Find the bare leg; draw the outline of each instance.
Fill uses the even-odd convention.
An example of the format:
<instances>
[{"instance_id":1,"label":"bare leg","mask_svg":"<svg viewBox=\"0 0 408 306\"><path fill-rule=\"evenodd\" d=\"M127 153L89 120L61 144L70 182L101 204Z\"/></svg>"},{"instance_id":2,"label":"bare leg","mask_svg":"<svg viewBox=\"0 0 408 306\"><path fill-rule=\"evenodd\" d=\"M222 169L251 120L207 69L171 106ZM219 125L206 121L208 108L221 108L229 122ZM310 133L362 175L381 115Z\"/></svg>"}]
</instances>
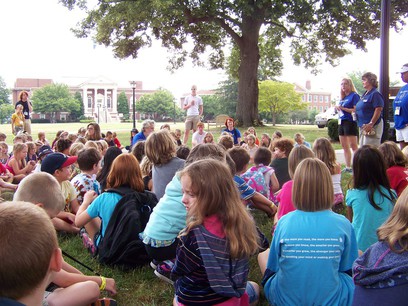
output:
<instances>
[{"instance_id":1,"label":"bare leg","mask_svg":"<svg viewBox=\"0 0 408 306\"><path fill-rule=\"evenodd\" d=\"M186 129L184 134L183 145L187 144L189 137L189 131L190 130Z\"/></svg>"},{"instance_id":2,"label":"bare leg","mask_svg":"<svg viewBox=\"0 0 408 306\"><path fill-rule=\"evenodd\" d=\"M76 283L68 287L56 289L53 293L50 294L46 300L50 306L61 306L84 305L88 305L96 301L99 297L100 292L99 287L97 283L93 281L86 281L82 282Z\"/></svg>"},{"instance_id":3,"label":"bare leg","mask_svg":"<svg viewBox=\"0 0 408 306\"><path fill-rule=\"evenodd\" d=\"M255 291L257 296L259 297L260 292L260 289L258 284L252 281L248 281L253 287ZM250 305L250 306L254 306L258 304L259 300L259 298L257 300L253 301Z\"/></svg>"},{"instance_id":4,"label":"bare leg","mask_svg":"<svg viewBox=\"0 0 408 306\"><path fill-rule=\"evenodd\" d=\"M263 252L259 253L258 256L258 264L260 268L261 272L261 273L263 276L266 270L267 263L269 255L270 250L269 248Z\"/></svg>"},{"instance_id":5,"label":"bare leg","mask_svg":"<svg viewBox=\"0 0 408 306\"><path fill-rule=\"evenodd\" d=\"M54 226L57 231L64 231L70 233L78 233L80 229L73 224L71 224L62 219L56 217L51 220Z\"/></svg>"},{"instance_id":6,"label":"bare leg","mask_svg":"<svg viewBox=\"0 0 408 306\"><path fill-rule=\"evenodd\" d=\"M349 143L348 138L347 136L339 136L340 142L342 146L344 153L345 160L346 164L346 168L347 166L349 168L351 165L351 152Z\"/></svg>"}]
</instances>

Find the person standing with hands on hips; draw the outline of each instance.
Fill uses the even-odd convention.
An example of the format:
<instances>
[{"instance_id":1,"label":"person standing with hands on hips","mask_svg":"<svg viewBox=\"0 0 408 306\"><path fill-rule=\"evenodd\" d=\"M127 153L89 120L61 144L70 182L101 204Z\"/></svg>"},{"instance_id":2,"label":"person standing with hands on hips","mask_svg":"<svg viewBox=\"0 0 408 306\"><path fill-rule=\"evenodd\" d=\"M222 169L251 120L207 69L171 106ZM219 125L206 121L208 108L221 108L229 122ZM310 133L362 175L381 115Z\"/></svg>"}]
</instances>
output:
<instances>
[{"instance_id":1,"label":"person standing with hands on hips","mask_svg":"<svg viewBox=\"0 0 408 306\"><path fill-rule=\"evenodd\" d=\"M408 63L402 66L400 70L401 76L402 81L406 83L399 91L394 101L394 117L396 133L396 139L399 143L401 149L408 145Z\"/></svg>"},{"instance_id":2,"label":"person standing with hands on hips","mask_svg":"<svg viewBox=\"0 0 408 306\"><path fill-rule=\"evenodd\" d=\"M350 78L343 78L341 82L341 88L340 97L341 99L338 106L336 106L338 113L339 118L338 131L340 142L343 148L346 165L345 172L352 173L351 164L351 158L352 156L351 149L354 153L358 148L358 141L357 137L358 135L358 131L357 124L355 120L355 107L360 98L356 91L356 90L352 81Z\"/></svg>"},{"instance_id":3,"label":"person standing with hands on hips","mask_svg":"<svg viewBox=\"0 0 408 306\"><path fill-rule=\"evenodd\" d=\"M203 113L203 102L201 97L197 95L197 86L193 85L191 88L191 95L187 96L184 101L183 109L187 111L187 117L185 123L185 130L183 144L185 145L188 140L190 130L196 131L196 127L198 122L200 121L200 117Z\"/></svg>"},{"instance_id":4,"label":"person standing with hands on hips","mask_svg":"<svg viewBox=\"0 0 408 306\"><path fill-rule=\"evenodd\" d=\"M26 91L22 91L19 95L19 101L16 103L15 108L19 105L23 105L23 112L25 120L24 121L24 131L31 135L31 123L30 114L33 110L32 104L28 99L28 92Z\"/></svg>"},{"instance_id":5,"label":"person standing with hands on hips","mask_svg":"<svg viewBox=\"0 0 408 306\"><path fill-rule=\"evenodd\" d=\"M360 148L365 145L374 145L376 148L380 145L383 132L383 125L382 112L384 105L384 101L382 96L377 89L378 85L377 76L370 72L366 72L362 77L363 86L366 90L359 101L356 106L356 111L358 124L360 131L360 142L359 144Z\"/></svg>"}]
</instances>

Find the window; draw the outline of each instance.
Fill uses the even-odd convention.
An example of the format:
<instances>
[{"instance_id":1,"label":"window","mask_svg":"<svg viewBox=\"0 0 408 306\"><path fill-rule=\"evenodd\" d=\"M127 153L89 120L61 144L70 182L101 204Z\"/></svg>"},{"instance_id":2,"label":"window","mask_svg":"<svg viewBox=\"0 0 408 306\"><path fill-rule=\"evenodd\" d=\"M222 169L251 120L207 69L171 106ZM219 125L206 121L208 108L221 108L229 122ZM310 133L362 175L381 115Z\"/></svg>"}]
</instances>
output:
<instances>
[{"instance_id":1,"label":"window","mask_svg":"<svg viewBox=\"0 0 408 306\"><path fill-rule=\"evenodd\" d=\"M325 102L329 102L329 96L325 96Z\"/></svg>"},{"instance_id":2,"label":"window","mask_svg":"<svg viewBox=\"0 0 408 306\"><path fill-rule=\"evenodd\" d=\"M322 102L323 102L323 96L321 96L323 95L319 96L319 101Z\"/></svg>"},{"instance_id":3,"label":"window","mask_svg":"<svg viewBox=\"0 0 408 306\"><path fill-rule=\"evenodd\" d=\"M314 95L314 101L317 102L318 100L318 96L316 95Z\"/></svg>"},{"instance_id":4,"label":"window","mask_svg":"<svg viewBox=\"0 0 408 306\"><path fill-rule=\"evenodd\" d=\"M40 113L39 115L40 119L46 119L46 115L44 113Z\"/></svg>"},{"instance_id":5,"label":"window","mask_svg":"<svg viewBox=\"0 0 408 306\"><path fill-rule=\"evenodd\" d=\"M109 95L107 98L107 108L111 109L110 108L112 107L111 102L111 98Z\"/></svg>"},{"instance_id":6,"label":"window","mask_svg":"<svg viewBox=\"0 0 408 306\"><path fill-rule=\"evenodd\" d=\"M308 101L311 102L312 102L312 95L308 95Z\"/></svg>"},{"instance_id":7,"label":"window","mask_svg":"<svg viewBox=\"0 0 408 306\"><path fill-rule=\"evenodd\" d=\"M87 104L88 108L92 108L92 96L90 95L88 95L88 100L87 98L88 104L87 102L88 106Z\"/></svg>"}]
</instances>

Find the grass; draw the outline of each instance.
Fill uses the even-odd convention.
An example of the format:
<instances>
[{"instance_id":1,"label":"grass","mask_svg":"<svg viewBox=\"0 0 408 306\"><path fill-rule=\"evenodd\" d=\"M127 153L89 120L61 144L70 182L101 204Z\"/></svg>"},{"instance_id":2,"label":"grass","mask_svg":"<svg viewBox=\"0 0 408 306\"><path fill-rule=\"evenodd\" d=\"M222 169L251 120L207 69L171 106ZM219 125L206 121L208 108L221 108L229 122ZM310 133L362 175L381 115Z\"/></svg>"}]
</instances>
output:
<instances>
[{"instance_id":1,"label":"grass","mask_svg":"<svg viewBox=\"0 0 408 306\"><path fill-rule=\"evenodd\" d=\"M60 248L89 266L94 270L107 277L113 277L116 281L118 292L116 299L119 305L170 305L172 301L174 293L173 287L157 278L150 267L145 267L129 271L123 271L118 269L100 265L98 261L92 258L83 247L80 238L76 236L59 236ZM311 143L317 138L322 137L327 137L327 128L320 129L313 125L278 125L274 126L268 125L267 126L256 128L258 137L263 133L267 133L271 135L276 130L280 130L284 136L292 138L295 133L299 132L303 133L307 141ZM75 132L81 127L87 125L79 123L71 123L67 124L60 123L56 124L32 124L33 135L35 135L40 131L45 131L48 140L52 141L57 130L66 130L71 132ZM114 123L110 124L101 124L101 129L104 133L109 130L117 132L119 139L124 146L129 144L130 131L132 127L132 123ZM258 211L253 211L255 219L259 227L270 240L271 238L272 220L266 217L266 215ZM260 284L262 277L255 256L251 260L251 266L249 279ZM0 125L0 131L5 132L8 136L7 141L8 145L12 143L11 127L8 125ZM345 174L342 178L342 185L344 192L348 189L348 183L350 179L350 174ZM82 271L86 274L93 274L67 257L65 260ZM170 123L171 129L178 128L184 130L184 124L180 122L175 124ZM259 305L268 305L265 298L262 293ZM220 130L213 127L210 130L215 136L219 134ZM333 143L336 150L342 147L337 143ZM5 199L11 199L11 195L6 194ZM156 130L160 127L161 123L156 123ZM140 123L136 126L140 129ZM246 129L240 128L241 132Z\"/></svg>"}]
</instances>

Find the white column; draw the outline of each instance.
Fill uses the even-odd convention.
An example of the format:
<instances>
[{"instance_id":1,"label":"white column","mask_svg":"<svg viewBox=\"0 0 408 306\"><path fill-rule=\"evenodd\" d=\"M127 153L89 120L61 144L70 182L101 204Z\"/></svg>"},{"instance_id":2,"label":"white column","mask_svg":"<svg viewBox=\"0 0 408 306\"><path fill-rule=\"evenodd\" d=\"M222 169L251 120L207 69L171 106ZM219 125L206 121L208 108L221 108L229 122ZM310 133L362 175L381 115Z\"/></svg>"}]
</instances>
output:
<instances>
[{"instance_id":1,"label":"white column","mask_svg":"<svg viewBox=\"0 0 408 306\"><path fill-rule=\"evenodd\" d=\"M113 113L117 113L117 87L116 87L112 89L112 111Z\"/></svg>"}]
</instances>

